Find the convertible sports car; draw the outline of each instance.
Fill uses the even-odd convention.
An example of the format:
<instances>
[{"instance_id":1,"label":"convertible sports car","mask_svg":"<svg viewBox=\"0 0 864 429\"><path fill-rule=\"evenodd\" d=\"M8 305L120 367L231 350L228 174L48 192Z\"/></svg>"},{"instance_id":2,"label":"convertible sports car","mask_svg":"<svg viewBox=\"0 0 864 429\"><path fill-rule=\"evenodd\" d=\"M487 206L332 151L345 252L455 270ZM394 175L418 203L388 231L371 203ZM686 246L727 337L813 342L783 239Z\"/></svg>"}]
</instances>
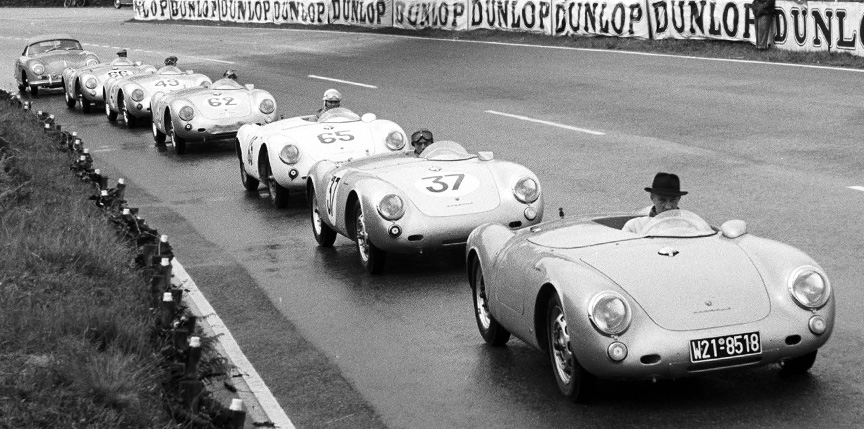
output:
<instances>
[{"instance_id":1,"label":"convertible sports car","mask_svg":"<svg viewBox=\"0 0 864 429\"><path fill-rule=\"evenodd\" d=\"M470 236L466 250L469 282L473 291L475 319L483 339L491 345L505 345L511 334L549 354L560 392L578 402L589 400L597 378L630 379L671 379L729 369L780 363L782 373L805 373L814 363L818 350L832 334L835 313L832 289L825 271L812 259L794 247L748 234L744 220L728 220L719 229L709 226L700 216L685 210L671 210L655 216L639 235L621 230L626 221L636 216L600 216L577 220L564 219L543 223L514 233L507 228L492 224L480 226Z\"/></svg>"},{"instance_id":2,"label":"convertible sports car","mask_svg":"<svg viewBox=\"0 0 864 429\"><path fill-rule=\"evenodd\" d=\"M453 245L464 245L471 231L479 225L489 222L499 223L506 231L536 224L542 220L544 205L538 178L533 172L519 164L495 159L491 152L469 154L460 144L450 141L441 141L430 145L418 156L413 153L374 156L338 165L331 161L322 161L315 165L309 175L308 186L309 203L313 233L320 246L332 247L337 232L355 241L362 264L369 274L381 274L387 252L402 253L416 253Z\"/></svg>"},{"instance_id":3,"label":"convertible sports car","mask_svg":"<svg viewBox=\"0 0 864 429\"><path fill-rule=\"evenodd\" d=\"M105 93L103 97L105 101L105 111L108 121L114 122L117 118L118 114L122 114L126 126L131 129L141 120L151 117L151 97L158 92L166 93L192 87L206 87L212 83L209 77L203 74L195 73L191 70L183 71L173 66L166 66L159 69L153 74L111 78L105 84Z\"/></svg>"},{"instance_id":4,"label":"convertible sports car","mask_svg":"<svg viewBox=\"0 0 864 429\"><path fill-rule=\"evenodd\" d=\"M380 153L405 151L407 138L401 127L393 122L377 118L373 113L366 113L362 117L346 108L334 108L324 112L316 122L313 116L302 116L280 120L266 125L250 124L242 126L237 133L237 154L240 164L240 173L243 186L248 191L256 191L261 181L268 187L271 201L275 207L280 208L287 204L289 191L305 191L308 172L317 161L326 159L341 162Z\"/></svg>"},{"instance_id":5,"label":"convertible sports car","mask_svg":"<svg viewBox=\"0 0 864 429\"><path fill-rule=\"evenodd\" d=\"M65 91L65 98L67 106L71 109L80 103L83 113L90 113L94 104L100 104L104 102L104 85L110 79L145 74L152 74L156 72L156 67L144 64L138 61L134 62L125 58L118 58L108 63L102 63L81 68L67 68L62 73L62 78Z\"/></svg>"},{"instance_id":6,"label":"convertible sports car","mask_svg":"<svg viewBox=\"0 0 864 429\"><path fill-rule=\"evenodd\" d=\"M18 88L22 92L29 88L32 96L37 96L40 88L63 87L62 73L67 67L76 68L98 64L100 59L92 52L83 50L80 42L65 34L51 34L34 37L28 40L22 55L17 59L14 68L15 78Z\"/></svg>"},{"instance_id":7,"label":"convertible sports car","mask_svg":"<svg viewBox=\"0 0 864 429\"><path fill-rule=\"evenodd\" d=\"M159 144L165 143L166 135L171 135L175 151L179 154L185 153L187 141L204 141L236 137L239 128L246 124L268 124L276 120L276 103L274 97L267 91L254 88L251 84L242 85L231 79L220 79L208 87L194 87L169 93L156 93L152 99L152 128L155 141Z\"/></svg>"}]
</instances>

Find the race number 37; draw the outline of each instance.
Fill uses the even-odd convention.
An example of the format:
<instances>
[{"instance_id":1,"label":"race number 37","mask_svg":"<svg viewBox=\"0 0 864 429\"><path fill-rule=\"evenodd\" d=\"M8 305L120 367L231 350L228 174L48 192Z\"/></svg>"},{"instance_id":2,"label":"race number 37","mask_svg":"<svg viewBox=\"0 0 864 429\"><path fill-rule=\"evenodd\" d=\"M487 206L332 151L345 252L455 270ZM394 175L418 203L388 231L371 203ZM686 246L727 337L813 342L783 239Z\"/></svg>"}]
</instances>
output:
<instances>
[{"instance_id":1,"label":"race number 37","mask_svg":"<svg viewBox=\"0 0 864 429\"><path fill-rule=\"evenodd\" d=\"M424 192L434 196L449 197L457 197L468 194L476 189L479 185L479 180L475 177L469 174L452 172L453 173L444 172L440 172L441 174L427 176L419 178L415 184L416 188Z\"/></svg>"}]
</instances>

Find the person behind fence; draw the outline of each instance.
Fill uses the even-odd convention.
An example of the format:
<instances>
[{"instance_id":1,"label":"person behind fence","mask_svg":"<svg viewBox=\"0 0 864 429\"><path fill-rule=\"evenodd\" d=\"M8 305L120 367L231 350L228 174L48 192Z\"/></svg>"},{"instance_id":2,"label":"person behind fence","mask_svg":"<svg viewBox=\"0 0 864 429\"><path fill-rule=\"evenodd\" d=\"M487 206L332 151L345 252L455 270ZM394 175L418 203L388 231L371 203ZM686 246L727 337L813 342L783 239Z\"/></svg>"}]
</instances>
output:
<instances>
[{"instance_id":1,"label":"person behind fence","mask_svg":"<svg viewBox=\"0 0 864 429\"><path fill-rule=\"evenodd\" d=\"M650 195L650 199L653 205L648 215L634 218L626 222L621 230L639 234L654 216L669 210L677 210L680 197L687 194L689 192L680 190L680 180L677 175L663 172L659 172L655 176L651 187L644 188Z\"/></svg>"},{"instance_id":2,"label":"person behind fence","mask_svg":"<svg viewBox=\"0 0 864 429\"><path fill-rule=\"evenodd\" d=\"M754 0L751 7L755 19L756 35L756 48L759 50L767 50L771 37L773 36L772 31L774 21L775 9L775 0Z\"/></svg>"}]
</instances>

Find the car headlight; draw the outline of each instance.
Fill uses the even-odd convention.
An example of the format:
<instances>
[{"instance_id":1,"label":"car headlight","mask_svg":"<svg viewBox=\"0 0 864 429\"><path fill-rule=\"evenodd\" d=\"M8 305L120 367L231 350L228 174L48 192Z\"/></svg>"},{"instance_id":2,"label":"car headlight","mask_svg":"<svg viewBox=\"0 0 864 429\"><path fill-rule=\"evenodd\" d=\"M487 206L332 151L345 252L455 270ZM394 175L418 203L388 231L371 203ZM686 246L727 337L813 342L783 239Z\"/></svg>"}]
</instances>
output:
<instances>
[{"instance_id":1,"label":"car headlight","mask_svg":"<svg viewBox=\"0 0 864 429\"><path fill-rule=\"evenodd\" d=\"M85 86L89 89L95 89L97 85L97 80L93 77L88 77L85 81Z\"/></svg>"},{"instance_id":2,"label":"car headlight","mask_svg":"<svg viewBox=\"0 0 864 429\"><path fill-rule=\"evenodd\" d=\"M90 57L86 61L86 66L92 66L98 64L100 64L99 63L98 59Z\"/></svg>"},{"instance_id":3,"label":"car headlight","mask_svg":"<svg viewBox=\"0 0 864 429\"><path fill-rule=\"evenodd\" d=\"M405 147L405 137L401 132L397 131L391 131L387 136L385 140L386 147L391 150L400 150Z\"/></svg>"},{"instance_id":4,"label":"car headlight","mask_svg":"<svg viewBox=\"0 0 864 429\"><path fill-rule=\"evenodd\" d=\"M516 184L513 190L513 193L516 199L523 203L529 204L535 202L539 197L540 193L539 184L533 178L527 177L522 177Z\"/></svg>"},{"instance_id":5,"label":"car headlight","mask_svg":"<svg viewBox=\"0 0 864 429\"><path fill-rule=\"evenodd\" d=\"M275 104L273 100L269 99L266 99L261 101L259 105L259 109L261 113L268 114L272 113L275 109Z\"/></svg>"},{"instance_id":6,"label":"car headlight","mask_svg":"<svg viewBox=\"0 0 864 429\"><path fill-rule=\"evenodd\" d=\"M398 195L392 194L388 194L382 198L378 205L377 209L380 215L387 220L394 221L400 219L404 214L404 202Z\"/></svg>"},{"instance_id":7,"label":"car headlight","mask_svg":"<svg viewBox=\"0 0 864 429\"><path fill-rule=\"evenodd\" d=\"M36 74L39 75L43 74L45 71L45 66L40 63L32 63L30 66L31 71Z\"/></svg>"},{"instance_id":8,"label":"car headlight","mask_svg":"<svg viewBox=\"0 0 864 429\"><path fill-rule=\"evenodd\" d=\"M144 97L144 93L143 90L139 89L134 89L136 90L133 90L130 96L130 97L133 101L138 102L142 101Z\"/></svg>"},{"instance_id":9,"label":"car headlight","mask_svg":"<svg viewBox=\"0 0 864 429\"><path fill-rule=\"evenodd\" d=\"M186 121L191 121L194 117L194 109L190 106L184 106L179 110L178 115L181 120Z\"/></svg>"},{"instance_id":10,"label":"car headlight","mask_svg":"<svg viewBox=\"0 0 864 429\"><path fill-rule=\"evenodd\" d=\"M592 298L589 304L588 314L591 321L595 328L602 333L609 335L616 335L622 333L628 329L631 319L631 312L626 300L620 295L611 291L605 291L597 294Z\"/></svg>"},{"instance_id":11,"label":"car headlight","mask_svg":"<svg viewBox=\"0 0 864 429\"><path fill-rule=\"evenodd\" d=\"M790 276L788 287L791 295L800 306L809 309L821 308L828 300L830 296L830 287L826 278L818 271L814 267L805 266L797 268Z\"/></svg>"},{"instance_id":12,"label":"car headlight","mask_svg":"<svg viewBox=\"0 0 864 429\"><path fill-rule=\"evenodd\" d=\"M280 151L279 156L283 163L291 165L295 164L299 162L300 156L300 152L298 147L292 144L288 144L283 147Z\"/></svg>"}]
</instances>

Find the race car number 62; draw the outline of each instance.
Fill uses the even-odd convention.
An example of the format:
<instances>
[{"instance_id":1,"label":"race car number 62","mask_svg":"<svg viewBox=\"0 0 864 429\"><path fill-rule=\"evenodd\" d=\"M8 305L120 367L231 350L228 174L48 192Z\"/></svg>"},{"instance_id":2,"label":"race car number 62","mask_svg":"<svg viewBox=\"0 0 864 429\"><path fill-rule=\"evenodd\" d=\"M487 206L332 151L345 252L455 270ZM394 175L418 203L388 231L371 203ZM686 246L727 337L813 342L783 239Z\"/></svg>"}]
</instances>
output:
<instances>
[{"instance_id":1,"label":"race car number 62","mask_svg":"<svg viewBox=\"0 0 864 429\"><path fill-rule=\"evenodd\" d=\"M237 105L234 98L225 96L223 97L216 97L207 99L208 104L214 107L218 107L223 105L228 106L232 106Z\"/></svg>"}]
</instances>

